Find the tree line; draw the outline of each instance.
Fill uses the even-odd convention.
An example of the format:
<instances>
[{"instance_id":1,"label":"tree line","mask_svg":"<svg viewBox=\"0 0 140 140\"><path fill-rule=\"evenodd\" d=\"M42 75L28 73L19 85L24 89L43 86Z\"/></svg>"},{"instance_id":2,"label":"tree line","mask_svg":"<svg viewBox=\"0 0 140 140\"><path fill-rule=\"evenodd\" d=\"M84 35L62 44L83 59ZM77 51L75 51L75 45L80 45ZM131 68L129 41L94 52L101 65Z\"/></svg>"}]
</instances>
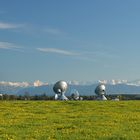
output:
<instances>
[{"instance_id":1,"label":"tree line","mask_svg":"<svg viewBox=\"0 0 140 140\"><path fill-rule=\"evenodd\" d=\"M0 95L0 100L54 100L54 96L47 96L47 94L46 93L35 95L31 95L27 92L26 91L24 95L14 95L4 94L0 94L1 96ZM114 99L125 100L140 100L140 95L138 94L134 95L130 94L132 95L128 94L123 94L121 95L106 95L107 99L110 100ZM97 96L96 95L93 95L89 96L79 96L82 97L83 100L96 100L97 98ZM68 99L72 100L72 97L70 96L68 96Z\"/></svg>"},{"instance_id":2,"label":"tree line","mask_svg":"<svg viewBox=\"0 0 140 140\"><path fill-rule=\"evenodd\" d=\"M54 100L54 96L49 96L45 93L41 94L32 95L31 96L29 92L26 92L22 95L18 95L12 94L13 95L7 94L0 94L3 96L0 96L0 100ZM92 100L96 99L96 96L92 95L94 96L79 96L84 100ZM72 96L67 96L69 100L72 100Z\"/></svg>"}]
</instances>

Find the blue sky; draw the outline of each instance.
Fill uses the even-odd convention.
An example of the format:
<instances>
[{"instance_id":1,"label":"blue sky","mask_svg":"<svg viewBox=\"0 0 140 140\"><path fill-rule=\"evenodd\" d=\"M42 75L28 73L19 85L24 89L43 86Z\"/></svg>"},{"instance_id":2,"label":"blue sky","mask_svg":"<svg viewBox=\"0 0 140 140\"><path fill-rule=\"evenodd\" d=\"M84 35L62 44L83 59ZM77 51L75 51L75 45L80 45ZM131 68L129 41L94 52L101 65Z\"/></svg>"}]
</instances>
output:
<instances>
[{"instance_id":1,"label":"blue sky","mask_svg":"<svg viewBox=\"0 0 140 140\"><path fill-rule=\"evenodd\" d=\"M95 81L101 79L123 79L132 80L139 79L140 69L139 61L140 59L140 7L139 9L140 1L138 0L73 0L69 1L63 0L23 0L25 1L16 0L12 1L8 0L1 0L0 5L0 65L1 63L0 72L0 81L26 81L31 82L38 79L42 81L53 82L62 79L68 81L74 80L79 81Z\"/></svg>"}]
</instances>

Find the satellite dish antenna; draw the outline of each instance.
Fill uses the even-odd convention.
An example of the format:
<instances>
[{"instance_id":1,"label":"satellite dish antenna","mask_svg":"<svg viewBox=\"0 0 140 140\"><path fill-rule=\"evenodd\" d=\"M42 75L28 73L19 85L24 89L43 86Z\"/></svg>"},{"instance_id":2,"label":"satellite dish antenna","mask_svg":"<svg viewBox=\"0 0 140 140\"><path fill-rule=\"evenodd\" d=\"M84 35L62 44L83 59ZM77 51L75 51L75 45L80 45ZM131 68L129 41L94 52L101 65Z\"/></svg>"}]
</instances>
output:
<instances>
[{"instance_id":1,"label":"satellite dish antenna","mask_svg":"<svg viewBox=\"0 0 140 140\"><path fill-rule=\"evenodd\" d=\"M79 94L79 92L75 89L71 91L71 98L74 100L79 100L80 99Z\"/></svg>"},{"instance_id":2,"label":"satellite dish antenna","mask_svg":"<svg viewBox=\"0 0 140 140\"><path fill-rule=\"evenodd\" d=\"M53 89L55 93L55 100L68 100L68 99L64 94L66 91L68 87L67 83L64 81L59 81L57 82L56 82L53 88Z\"/></svg>"},{"instance_id":3,"label":"satellite dish antenna","mask_svg":"<svg viewBox=\"0 0 140 140\"><path fill-rule=\"evenodd\" d=\"M105 89L105 85L101 84L97 86L95 90L95 92L98 96L98 99L101 100L107 100L107 98L105 96L106 92Z\"/></svg>"}]
</instances>

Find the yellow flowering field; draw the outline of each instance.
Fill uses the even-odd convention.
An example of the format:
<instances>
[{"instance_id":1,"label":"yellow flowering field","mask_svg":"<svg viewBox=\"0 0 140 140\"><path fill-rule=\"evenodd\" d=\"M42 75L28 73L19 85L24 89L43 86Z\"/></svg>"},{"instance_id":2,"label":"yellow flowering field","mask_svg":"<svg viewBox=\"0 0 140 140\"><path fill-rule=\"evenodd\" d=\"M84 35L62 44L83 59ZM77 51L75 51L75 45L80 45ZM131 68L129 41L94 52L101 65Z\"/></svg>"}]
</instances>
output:
<instances>
[{"instance_id":1,"label":"yellow flowering field","mask_svg":"<svg viewBox=\"0 0 140 140\"><path fill-rule=\"evenodd\" d=\"M0 101L0 140L97 140L140 140L140 101L79 101Z\"/></svg>"}]
</instances>

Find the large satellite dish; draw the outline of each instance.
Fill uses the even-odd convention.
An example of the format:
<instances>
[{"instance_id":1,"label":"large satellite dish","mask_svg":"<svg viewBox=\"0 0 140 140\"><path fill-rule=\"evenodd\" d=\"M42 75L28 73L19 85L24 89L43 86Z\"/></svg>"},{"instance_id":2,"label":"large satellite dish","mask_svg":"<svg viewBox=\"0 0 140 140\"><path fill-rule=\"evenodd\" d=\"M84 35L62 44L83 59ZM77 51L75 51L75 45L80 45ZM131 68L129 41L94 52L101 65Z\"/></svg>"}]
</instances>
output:
<instances>
[{"instance_id":1,"label":"large satellite dish","mask_svg":"<svg viewBox=\"0 0 140 140\"><path fill-rule=\"evenodd\" d=\"M101 84L100 84L96 87L95 92L98 96L98 100L107 100L107 98L105 96L106 92L105 89L105 85Z\"/></svg>"},{"instance_id":2,"label":"large satellite dish","mask_svg":"<svg viewBox=\"0 0 140 140\"><path fill-rule=\"evenodd\" d=\"M75 89L74 88L71 92L71 96L72 100L79 100L80 99L79 94L79 92Z\"/></svg>"},{"instance_id":3,"label":"large satellite dish","mask_svg":"<svg viewBox=\"0 0 140 140\"><path fill-rule=\"evenodd\" d=\"M66 82L61 80L61 81L56 82L54 85L53 89L55 93L55 100L68 100L68 99L64 94L66 91L68 87L67 83Z\"/></svg>"}]
</instances>

